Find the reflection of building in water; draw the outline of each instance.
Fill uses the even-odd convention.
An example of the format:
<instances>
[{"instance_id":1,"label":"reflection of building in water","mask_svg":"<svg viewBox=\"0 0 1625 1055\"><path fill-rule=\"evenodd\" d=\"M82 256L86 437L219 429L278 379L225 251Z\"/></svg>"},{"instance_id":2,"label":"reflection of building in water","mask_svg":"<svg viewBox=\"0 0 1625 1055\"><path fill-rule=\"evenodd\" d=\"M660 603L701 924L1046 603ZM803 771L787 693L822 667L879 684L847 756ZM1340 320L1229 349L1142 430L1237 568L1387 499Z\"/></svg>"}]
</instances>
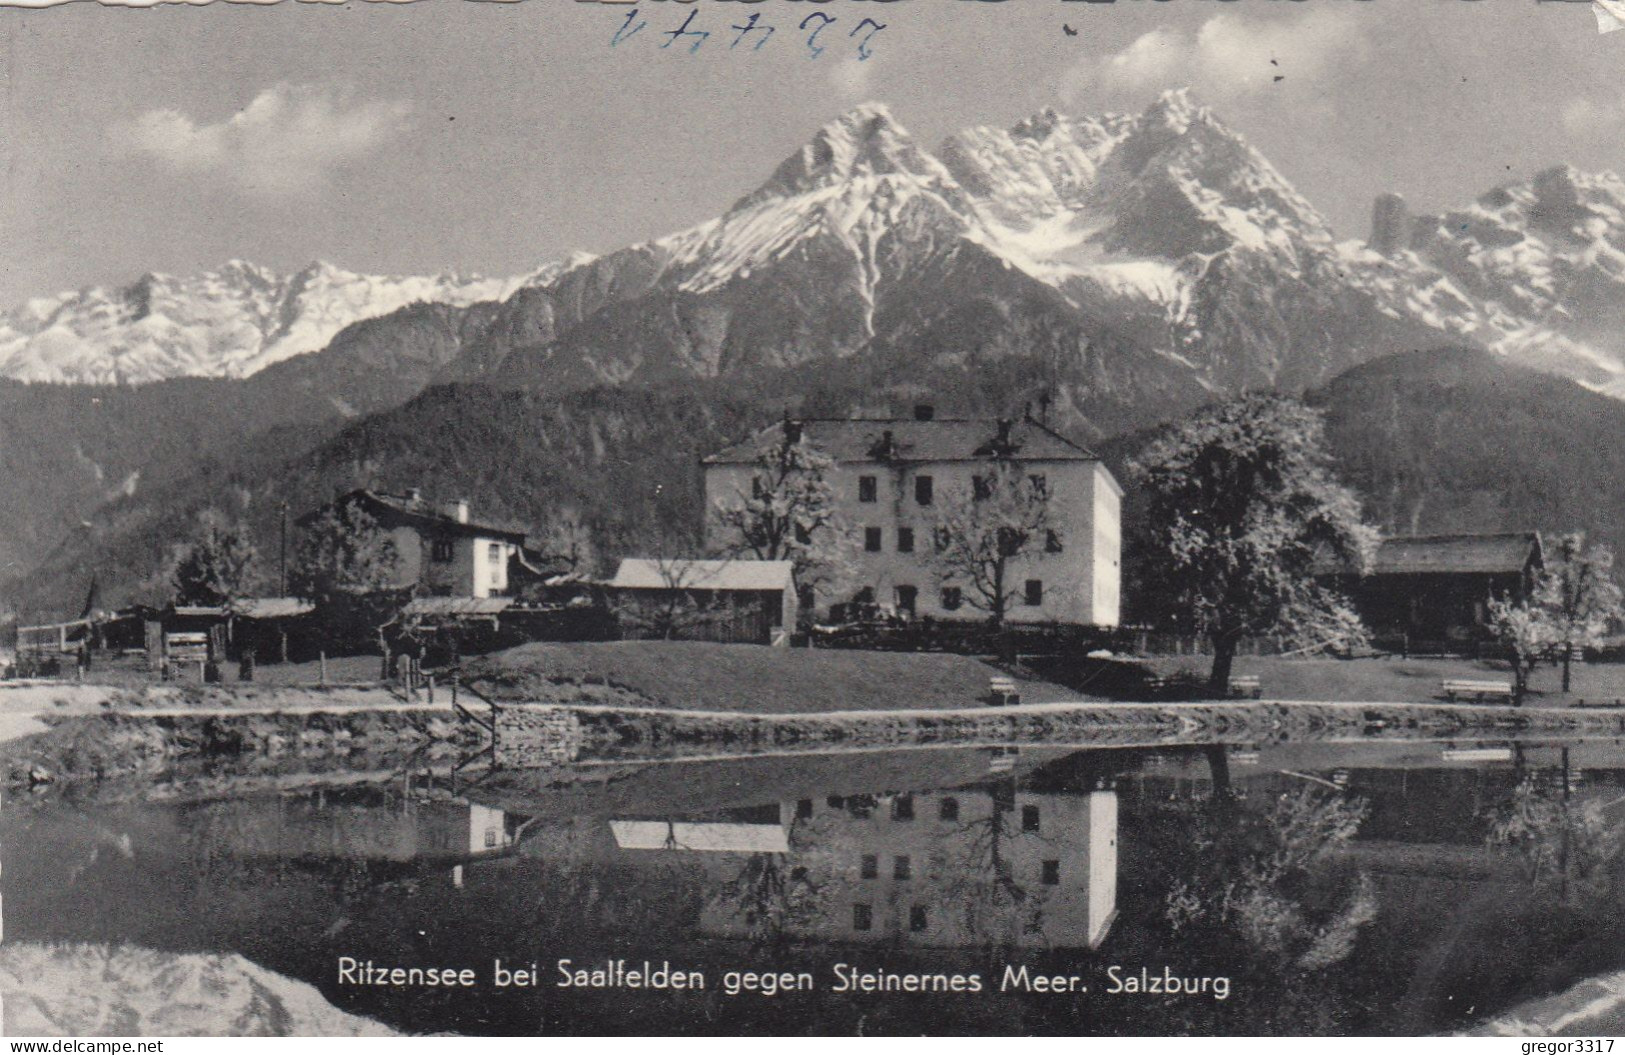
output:
<instances>
[{"instance_id":1,"label":"reflection of building in water","mask_svg":"<svg viewBox=\"0 0 1625 1055\"><path fill-rule=\"evenodd\" d=\"M702 865L715 886L701 919L701 930L719 937L749 938L764 914L773 914L787 935L800 938L949 947L988 943L1027 946L1095 947L1105 938L1116 912L1117 798L1109 789L1080 794L1019 792L1011 781L1000 786L884 796L841 796L782 803L776 816L715 822L615 820L610 825L622 850L704 851ZM764 855L782 855L782 860L763 868Z\"/></svg>"},{"instance_id":2,"label":"reflection of building in water","mask_svg":"<svg viewBox=\"0 0 1625 1055\"><path fill-rule=\"evenodd\" d=\"M217 803L200 816L218 845L241 856L290 857L329 857L400 862L464 860L502 853L514 844L521 819L498 809L457 799L433 801L399 800L385 804L371 797L308 796L280 798L272 810L261 800Z\"/></svg>"}]
</instances>

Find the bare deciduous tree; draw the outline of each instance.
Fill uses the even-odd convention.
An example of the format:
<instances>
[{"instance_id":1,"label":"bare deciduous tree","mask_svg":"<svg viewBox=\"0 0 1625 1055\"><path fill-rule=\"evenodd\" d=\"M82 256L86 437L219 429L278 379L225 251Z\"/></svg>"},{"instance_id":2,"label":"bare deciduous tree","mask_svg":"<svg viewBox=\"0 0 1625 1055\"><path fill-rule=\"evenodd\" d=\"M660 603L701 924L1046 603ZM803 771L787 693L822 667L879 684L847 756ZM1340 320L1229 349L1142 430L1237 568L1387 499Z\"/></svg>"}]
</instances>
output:
<instances>
[{"instance_id":1,"label":"bare deciduous tree","mask_svg":"<svg viewBox=\"0 0 1625 1055\"><path fill-rule=\"evenodd\" d=\"M966 603L983 612L996 625L1002 625L1022 590L1013 573L1016 563L1040 556L1046 547L1061 543L1059 528L1051 524L1047 491L1039 479L1027 475L1020 461L992 458L969 485L951 489L945 496L933 527L933 562L942 586L959 588Z\"/></svg>"}]
</instances>

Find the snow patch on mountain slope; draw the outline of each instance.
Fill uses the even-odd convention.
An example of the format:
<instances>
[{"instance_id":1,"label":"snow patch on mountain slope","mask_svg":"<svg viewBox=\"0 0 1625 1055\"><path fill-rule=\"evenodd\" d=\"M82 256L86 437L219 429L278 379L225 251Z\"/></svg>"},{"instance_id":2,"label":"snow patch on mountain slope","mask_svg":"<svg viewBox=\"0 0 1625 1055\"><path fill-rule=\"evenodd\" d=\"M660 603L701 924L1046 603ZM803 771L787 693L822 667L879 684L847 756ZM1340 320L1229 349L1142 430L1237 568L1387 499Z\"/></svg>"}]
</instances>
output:
<instances>
[{"instance_id":1,"label":"snow patch on mountain slope","mask_svg":"<svg viewBox=\"0 0 1625 1055\"><path fill-rule=\"evenodd\" d=\"M136 384L176 377L244 377L296 355L321 350L345 325L389 313L419 300L461 305L506 297L523 281L552 279L544 271L522 279L492 280L454 275L389 277L361 275L319 261L287 277L253 264L234 260L217 270L186 278L152 273L123 288L96 287L30 300L12 312L0 313L0 376L30 382Z\"/></svg>"}]
</instances>

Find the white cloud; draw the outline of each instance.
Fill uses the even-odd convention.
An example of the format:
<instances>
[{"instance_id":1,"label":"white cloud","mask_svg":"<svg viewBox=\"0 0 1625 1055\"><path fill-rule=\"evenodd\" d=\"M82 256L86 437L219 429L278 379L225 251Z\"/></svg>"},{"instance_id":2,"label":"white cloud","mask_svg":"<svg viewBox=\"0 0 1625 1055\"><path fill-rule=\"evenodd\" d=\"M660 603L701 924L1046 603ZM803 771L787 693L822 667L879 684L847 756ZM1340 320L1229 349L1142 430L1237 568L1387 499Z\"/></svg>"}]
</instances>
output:
<instances>
[{"instance_id":1,"label":"white cloud","mask_svg":"<svg viewBox=\"0 0 1625 1055\"><path fill-rule=\"evenodd\" d=\"M1618 133L1625 124L1625 94L1611 99L1601 99L1591 96L1577 96L1563 106L1560 117L1565 130L1576 137L1599 137Z\"/></svg>"},{"instance_id":2,"label":"white cloud","mask_svg":"<svg viewBox=\"0 0 1625 1055\"><path fill-rule=\"evenodd\" d=\"M1287 17L1249 16L1228 12L1213 15L1194 30L1157 27L1108 58L1080 60L1063 78L1062 95L1069 103L1138 102L1149 94L1175 87L1194 87L1200 96L1217 100L1234 99L1286 82L1295 87L1316 84L1366 60L1370 45L1359 19L1343 10L1316 7Z\"/></svg>"},{"instance_id":3,"label":"white cloud","mask_svg":"<svg viewBox=\"0 0 1625 1055\"><path fill-rule=\"evenodd\" d=\"M133 154L144 156L175 172L218 175L243 192L268 196L295 194L320 188L332 170L365 157L407 128L411 107L403 101L357 100L349 90L280 84L262 91L244 109L217 123L200 123L189 115L171 109L153 110L114 126L111 134L116 145Z\"/></svg>"}]
</instances>

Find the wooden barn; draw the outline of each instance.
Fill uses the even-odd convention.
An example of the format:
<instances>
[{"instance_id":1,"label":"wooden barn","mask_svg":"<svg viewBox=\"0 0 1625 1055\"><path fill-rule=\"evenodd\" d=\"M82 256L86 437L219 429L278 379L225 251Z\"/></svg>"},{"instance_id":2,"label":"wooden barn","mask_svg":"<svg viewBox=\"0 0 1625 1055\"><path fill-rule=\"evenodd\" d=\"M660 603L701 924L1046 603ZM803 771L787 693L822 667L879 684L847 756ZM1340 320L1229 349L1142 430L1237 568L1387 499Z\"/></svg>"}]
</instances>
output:
<instances>
[{"instance_id":1,"label":"wooden barn","mask_svg":"<svg viewBox=\"0 0 1625 1055\"><path fill-rule=\"evenodd\" d=\"M1380 647L1411 653L1472 653L1494 636L1489 627L1488 602L1494 598L1520 598L1526 595L1543 564L1542 544L1538 532L1399 536L1382 539L1368 574L1359 577L1340 567L1324 567L1323 577L1343 590L1351 599Z\"/></svg>"},{"instance_id":2,"label":"wooden barn","mask_svg":"<svg viewBox=\"0 0 1625 1055\"><path fill-rule=\"evenodd\" d=\"M651 559L625 559L620 564L615 577L606 584L625 638L699 640L720 642L787 645L797 620L797 598L790 561Z\"/></svg>"}]
</instances>

